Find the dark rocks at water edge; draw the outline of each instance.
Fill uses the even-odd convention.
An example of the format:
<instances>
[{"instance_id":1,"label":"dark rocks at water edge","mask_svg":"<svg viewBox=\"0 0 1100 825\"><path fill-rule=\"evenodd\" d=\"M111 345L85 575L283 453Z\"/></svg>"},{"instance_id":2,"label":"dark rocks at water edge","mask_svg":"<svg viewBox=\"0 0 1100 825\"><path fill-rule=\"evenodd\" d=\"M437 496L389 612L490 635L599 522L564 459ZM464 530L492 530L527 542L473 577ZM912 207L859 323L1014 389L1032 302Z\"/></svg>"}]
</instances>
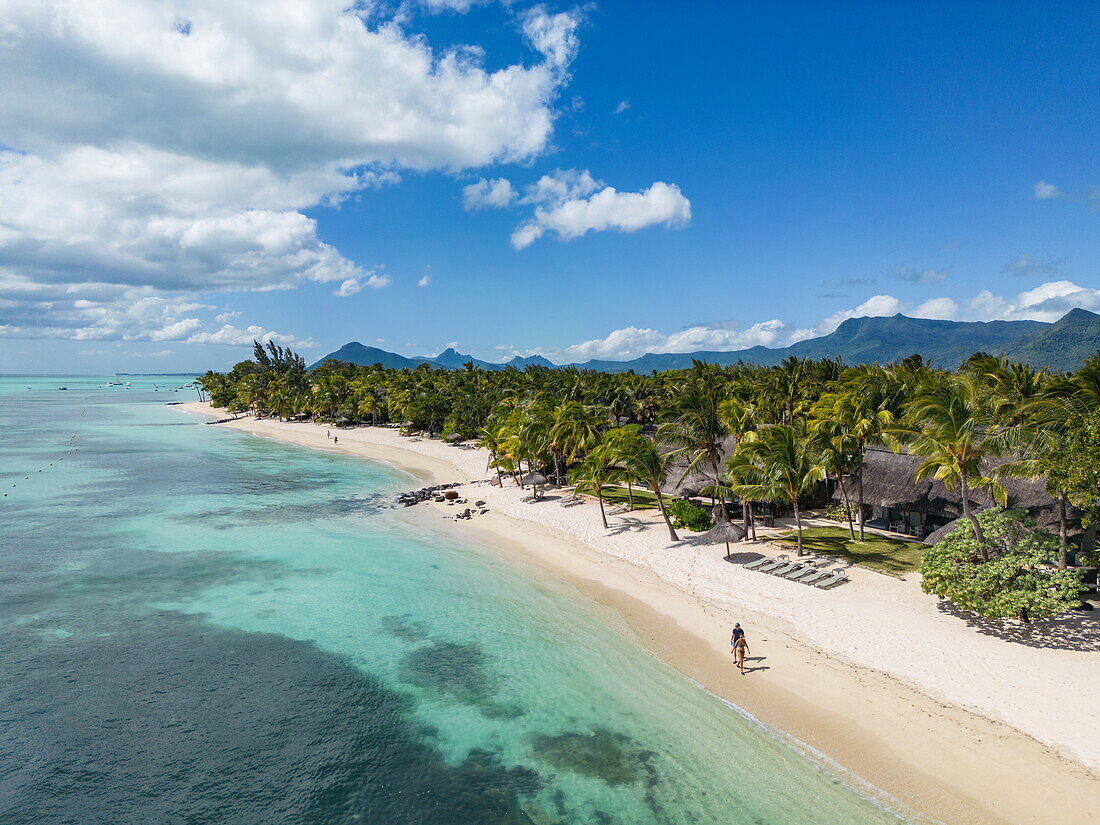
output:
<instances>
[{"instance_id":1,"label":"dark rocks at water edge","mask_svg":"<svg viewBox=\"0 0 1100 825\"><path fill-rule=\"evenodd\" d=\"M407 507L411 506L443 496L444 492L460 486L460 483L449 483L422 488L418 490L411 491L400 494L397 498L397 502ZM457 498L457 494L451 497Z\"/></svg>"}]
</instances>

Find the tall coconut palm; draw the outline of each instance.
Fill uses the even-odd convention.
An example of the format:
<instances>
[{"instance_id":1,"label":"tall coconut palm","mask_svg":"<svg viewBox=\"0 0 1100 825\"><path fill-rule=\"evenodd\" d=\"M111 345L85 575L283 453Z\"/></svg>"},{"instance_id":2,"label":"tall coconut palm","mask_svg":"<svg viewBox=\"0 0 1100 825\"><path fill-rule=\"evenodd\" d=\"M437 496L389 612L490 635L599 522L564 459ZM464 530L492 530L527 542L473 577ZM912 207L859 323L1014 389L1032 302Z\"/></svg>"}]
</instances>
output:
<instances>
[{"instance_id":1,"label":"tall coconut palm","mask_svg":"<svg viewBox=\"0 0 1100 825\"><path fill-rule=\"evenodd\" d=\"M549 431L550 444L556 466L561 458L567 466L572 463L582 454L594 448L600 439L600 419L586 408L580 401L568 401L559 405L553 410ZM557 475L561 478L561 467L557 466Z\"/></svg>"},{"instance_id":2,"label":"tall coconut palm","mask_svg":"<svg viewBox=\"0 0 1100 825\"><path fill-rule=\"evenodd\" d=\"M888 396L881 392L885 377L880 367L855 372L838 391L824 393L812 407L813 426L823 433L827 432L830 445L838 460L846 453L852 456L850 472L854 470L858 503L857 511L860 541L864 540L864 495L862 467L868 445L881 439L885 431L894 421L893 412L887 407Z\"/></svg>"},{"instance_id":3,"label":"tall coconut palm","mask_svg":"<svg viewBox=\"0 0 1100 825\"><path fill-rule=\"evenodd\" d=\"M611 429L604 434L602 447L608 451L613 462L620 466L624 465L627 456L631 450L635 440L643 438L640 425L634 424ZM635 480L629 472L624 472L620 480L627 485L628 501L629 510L634 510L633 488Z\"/></svg>"},{"instance_id":4,"label":"tall coconut palm","mask_svg":"<svg viewBox=\"0 0 1100 825\"><path fill-rule=\"evenodd\" d=\"M718 415L725 429L734 439L734 455L755 430L757 425L757 411L753 404L742 397L736 395L722 401L718 407ZM742 502L742 514L746 540L751 536L754 541L756 537L752 500L740 497Z\"/></svg>"},{"instance_id":5,"label":"tall coconut palm","mask_svg":"<svg viewBox=\"0 0 1100 825\"><path fill-rule=\"evenodd\" d=\"M635 482L648 488L656 497L659 510L665 523L672 541L679 540L667 511L663 496L662 489L672 471L672 462L669 456L660 452L654 442L644 436L639 436L622 445L622 452L619 456L620 465Z\"/></svg>"},{"instance_id":6,"label":"tall coconut palm","mask_svg":"<svg viewBox=\"0 0 1100 825\"><path fill-rule=\"evenodd\" d=\"M681 476L681 482L693 472L703 467L709 473L715 485L719 483L720 469L728 432L719 413L721 400L719 384L712 380L706 365L696 363L691 382L684 388L675 405L669 420L658 428L657 436L660 443L668 445L670 457L686 457L688 462ZM725 496L719 496L719 507L722 521L729 520Z\"/></svg>"},{"instance_id":7,"label":"tall coconut palm","mask_svg":"<svg viewBox=\"0 0 1100 825\"><path fill-rule=\"evenodd\" d=\"M1000 454L1004 441L986 401L985 390L979 377L971 373L951 377L921 391L907 406L903 424L889 432L898 439L894 449L906 446L911 454L924 458L916 473L916 481L931 477L943 482L946 487L960 490L962 516L970 522L978 541L983 560L989 560L991 551L986 545L982 528L971 506L970 491L989 486L998 502L1005 503L1006 495L1003 485L985 471L986 461Z\"/></svg>"},{"instance_id":8,"label":"tall coconut palm","mask_svg":"<svg viewBox=\"0 0 1100 825\"><path fill-rule=\"evenodd\" d=\"M1041 480L1047 492L1056 503L1059 528L1059 569L1068 568L1068 531L1069 479L1066 473L1074 458L1073 433L1095 414L1095 409L1082 395L1067 395L1052 391L1040 402L1027 402L1027 420L1017 422L1009 432L1007 440L1014 457L997 468L997 474Z\"/></svg>"},{"instance_id":9,"label":"tall coconut palm","mask_svg":"<svg viewBox=\"0 0 1100 825\"><path fill-rule=\"evenodd\" d=\"M860 471L860 460L847 433L834 422L828 419L819 419L811 421L811 433L821 458L821 463L826 473L826 479L830 474L836 477L843 501L851 540L856 539L852 507L845 478Z\"/></svg>"},{"instance_id":10,"label":"tall coconut palm","mask_svg":"<svg viewBox=\"0 0 1100 825\"><path fill-rule=\"evenodd\" d=\"M577 493L590 491L598 500L603 527L607 529L608 525L604 503L604 488L620 480L625 472L615 464L614 455L605 445L599 445L592 449L580 464L572 471L572 479L576 485L575 489Z\"/></svg>"},{"instance_id":11,"label":"tall coconut palm","mask_svg":"<svg viewBox=\"0 0 1100 825\"><path fill-rule=\"evenodd\" d=\"M772 372L762 374L757 394L770 406L774 422L790 424L805 413L817 382L816 376L812 374L809 360L792 356L783 360L780 366Z\"/></svg>"},{"instance_id":12,"label":"tall coconut palm","mask_svg":"<svg viewBox=\"0 0 1100 825\"><path fill-rule=\"evenodd\" d=\"M800 498L811 491L816 484L826 477L813 440L800 425L782 424L762 429L738 454L730 469L731 485L741 496L764 501L785 501L792 506L795 517L797 537L797 555L803 556L803 543Z\"/></svg>"}]
</instances>

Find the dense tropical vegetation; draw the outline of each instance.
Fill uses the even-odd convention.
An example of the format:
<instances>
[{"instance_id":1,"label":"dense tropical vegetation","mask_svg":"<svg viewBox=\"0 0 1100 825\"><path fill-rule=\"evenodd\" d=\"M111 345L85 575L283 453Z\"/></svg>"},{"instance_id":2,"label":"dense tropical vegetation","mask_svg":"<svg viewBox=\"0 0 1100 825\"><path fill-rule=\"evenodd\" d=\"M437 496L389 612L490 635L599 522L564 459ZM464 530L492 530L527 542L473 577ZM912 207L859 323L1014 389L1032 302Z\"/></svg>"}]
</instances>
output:
<instances>
[{"instance_id":1,"label":"dense tropical vegetation","mask_svg":"<svg viewBox=\"0 0 1100 825\"><path fill-rule=\"evenodd\" d=\"M209 372L200 380L215 406L262 415L346 424L387 424L455 439L480 439L497 474L519 480L537 470L563 484L568 478L602 502L608 489L647 490L674 541L683 518L668 511L676 492L689 480L697 493L714 497L716 520L733 519L735 505L751 537L754 503L795 514L795 546L803 550L801 515L809 502L823 503L824 480L833 479L841 491L851 540L865 540L861 465L868 446L882 443L922 458L917 477L933 477L960 493L975 565L993 565L1007 554L970 505L970 491L986 487L1003 501L1003 480L1011 475L1043 479L1061 515L1061 528L1052 546L1061 570L1067 566L1066 508L1082 509L1087 522L1098 514L1100 475L1093 458L1100 450L1100 352L1075 374L1054 374L983 354L973 355L954 373L935 369L917 355L887 366L846 367L837 361L790 358L774 367L696 363L689 369L647 374L597 372L529 366L525 370L437 369L428 364L401 370L328 361L309 372L295 353L256 343L254 356L225 374Z\"/></svg>"}]
</instances>

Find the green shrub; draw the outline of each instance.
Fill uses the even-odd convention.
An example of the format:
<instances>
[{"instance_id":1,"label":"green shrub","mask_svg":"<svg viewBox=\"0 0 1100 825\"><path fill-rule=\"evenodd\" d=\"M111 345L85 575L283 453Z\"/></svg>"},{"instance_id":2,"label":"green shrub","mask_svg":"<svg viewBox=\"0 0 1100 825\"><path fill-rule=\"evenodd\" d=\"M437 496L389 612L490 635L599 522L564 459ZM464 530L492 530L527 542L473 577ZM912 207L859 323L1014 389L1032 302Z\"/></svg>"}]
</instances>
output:
<instances>
[{"instance_id":1,"label":"green shrub","mask_svg":"<svg viewBox=\"0 0 1100 825\"><path fill-rule=\"evenodd\" d=\"M827 507L824 512L823 517L829 520L843 523L847 523L848 519L848 512L843 502L835 502Z\"/></svg>"},{"instance_id":2,"label":"green shrub","mask_svg":"<svg viewBox=\"0 0 1100 825\"><path fill-rule=\"evenodd\" d=\"M681 528L696 532L708 531L713 525L713 521L707 510L693 505L688 501L681 499L677 499L668 506L668 513L673 522L674 528Z\"/></svg>"}]
</instances>

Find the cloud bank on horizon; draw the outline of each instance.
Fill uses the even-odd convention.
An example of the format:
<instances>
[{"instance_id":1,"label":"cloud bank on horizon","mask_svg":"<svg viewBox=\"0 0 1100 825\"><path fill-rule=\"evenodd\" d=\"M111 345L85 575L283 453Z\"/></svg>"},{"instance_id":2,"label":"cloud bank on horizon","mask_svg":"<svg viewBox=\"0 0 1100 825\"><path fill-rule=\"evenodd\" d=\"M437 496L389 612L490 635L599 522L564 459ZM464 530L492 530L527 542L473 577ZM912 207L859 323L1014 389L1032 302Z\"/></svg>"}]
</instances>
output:
<instances>
[{"instance_id":1,"label":"cloud bank on horizon","mask_svg":"<svg viewBox=\"0 0 1100 825\"><path fill-rule=\"evenodd\" d=\"M511 355L541 355L559 363L582 362L588 360L629 360L650 353L684 353L698 351L733 351L759 346L778 348L834 332L846 319L890 316L901 313L916 318L939 320L1030 320L1053 322L1075 307L1100 312L1100 289L1081 287L1069 281L1047 282L1009 299L983 290L962 305L948 297L932 298L912 307L896 297L885 294L875 295L853 308L833 313L812 327L793 328L778 318L757 322L743 329L729 323L699 324L667 334L651 328L628 327L614 330L606 336L557 349L537 348L522 350L511 348Z\"/></svg>"}]
</instances>

